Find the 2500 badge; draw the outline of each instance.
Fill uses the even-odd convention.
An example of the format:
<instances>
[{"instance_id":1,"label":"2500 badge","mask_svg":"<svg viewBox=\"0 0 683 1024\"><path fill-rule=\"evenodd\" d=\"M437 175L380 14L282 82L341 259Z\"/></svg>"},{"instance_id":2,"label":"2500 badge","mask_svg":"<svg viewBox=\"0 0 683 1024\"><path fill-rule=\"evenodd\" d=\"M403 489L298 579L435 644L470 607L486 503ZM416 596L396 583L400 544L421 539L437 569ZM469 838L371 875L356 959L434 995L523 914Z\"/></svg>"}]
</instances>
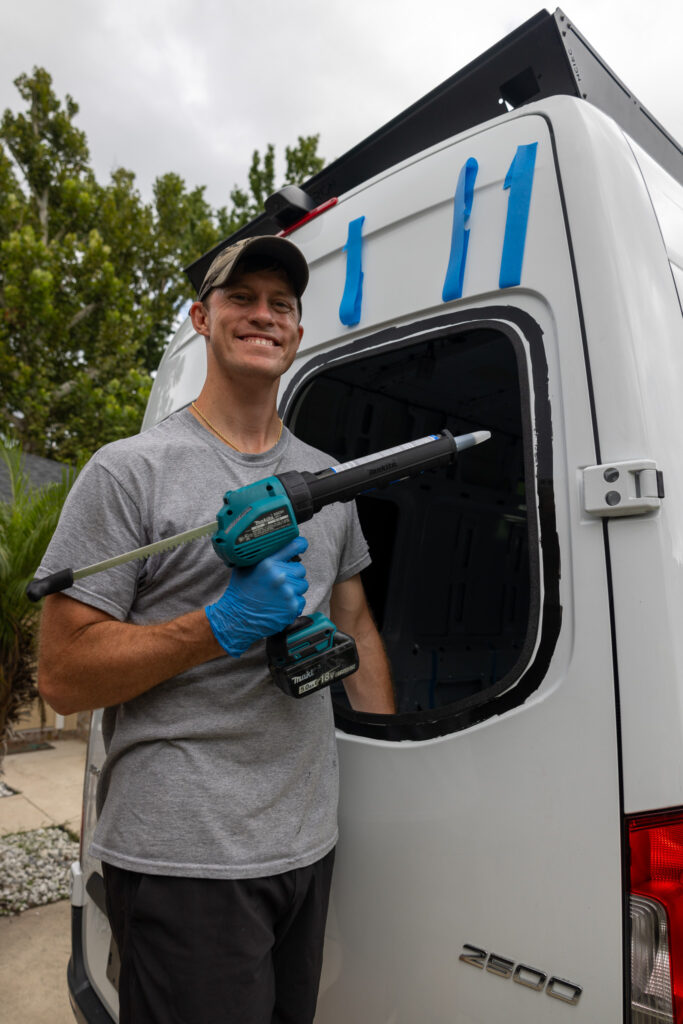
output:
<instances>
[{"instance_id":1,"label":"2500 badge","mask_svg":"<svg viewBox=\"0 0 683 1024\"><path fill-rule=\"evenodd\" d=\"M537 992L545 991L546 995L572 1005L577 1005L582 992L582 987L555 976L550 976L545 972L522 963L518 963L470 944L465 944L459 960L477 968L506 979L511 979L516 983Z\"/></svg>"}]
</instances>

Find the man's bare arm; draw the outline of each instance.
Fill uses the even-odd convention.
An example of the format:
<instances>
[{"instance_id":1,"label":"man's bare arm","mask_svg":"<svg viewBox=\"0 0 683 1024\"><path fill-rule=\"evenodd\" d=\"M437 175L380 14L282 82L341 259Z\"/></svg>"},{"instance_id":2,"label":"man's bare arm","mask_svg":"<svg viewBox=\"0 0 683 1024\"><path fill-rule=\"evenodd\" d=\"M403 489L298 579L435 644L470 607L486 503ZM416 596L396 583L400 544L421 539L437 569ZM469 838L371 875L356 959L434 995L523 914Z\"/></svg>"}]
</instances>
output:
<instances>
[{"instance_id":1,"label":"man's bare arm","mask_svg":"<svg viewBox=\"0 0 683 1024\"><path fill-rule=\"evenodd\" d=\"M226 654L214 636L203 608L167 622L156 625L137 625L120 622L108 614L60 593L45 598L41 622L38 673L38 684L41 695L54 710L63 715L118 704L140 695L165 680L190 668Z\"/></svg>"},{"instance_id":2,"label":"man's bare arm","mask_svg":"<svg viewBox=\"0 0 683 1024\"><path fill-rule=\"evenodd\" d=\"M297 537L249 570L235 570L224 593L212 604L166 622L142 625L120 622L108 614L62 594L48 596L43 609L38 674L39 690L46 701L61 714L124 703L181 672L222 656L238 657L259 639L284 628L302 612L307 584L303 563L291 561L308 547L305 538Z\"/></svg>"},{"instance_id":3,"label":"man's bare arm","mask_svg":"<svg viewBox=\"0 0 683 1024\"><path fill-rule=\"evenodd\" d=\"M360 576L356 575L343 583L336 584L332 592L331 605L331 618L340 630L354 637L358 649L360 665L357 672L343 680L346 692L352 707L356 710L379 714L395 714L395 702L389 664L382 642L367 604Z\"/></svg>"}]
</instances>

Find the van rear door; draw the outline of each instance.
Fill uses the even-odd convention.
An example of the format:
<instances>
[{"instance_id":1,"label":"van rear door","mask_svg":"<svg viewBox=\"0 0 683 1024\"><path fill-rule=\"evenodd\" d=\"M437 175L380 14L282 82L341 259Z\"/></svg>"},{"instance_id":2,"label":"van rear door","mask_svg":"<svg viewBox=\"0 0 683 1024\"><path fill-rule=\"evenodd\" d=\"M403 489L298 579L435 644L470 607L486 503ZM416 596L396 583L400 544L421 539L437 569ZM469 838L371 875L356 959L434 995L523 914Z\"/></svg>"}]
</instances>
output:
<instances>
[{"instance_id":1,"label":"van rear door","mask_svg":"<svg viewBox=\"0 0 683 1024\"><path fill-rule=\"evenodd\" d=\"M582 513L579 468L596 462L596 447L581 308L555 143L573 101L560 100L552 130L549 117L526 112L434 150L356 191L296 238L312 263L312 293L323 299L307 311L307 336L282 405L287 422L299 436L345 461L446 427L455 433L487 428L493 439L463 454L455 466L361 498L358 506L374 560L364 582L392 663L400 711L394 718L359 715L348 706L340 687L335 693L342 788L338 855L317 1020L319 1024L480 1023L619 1021L623 1005L622 833L618 740L609 587L602 523ZM517 154L535 148L526 226L521 238L520 280L500 289ZM350 223L362 219L362 302L358 322L345 329L335 319L348 266L344 251ZM471 206L462 222L457 187L476 164ZM454 257L461 273L461 296L444 301L445 279ZM469 232L465 261L457 250L461 227Z\"/></svg>"}]
</instances>

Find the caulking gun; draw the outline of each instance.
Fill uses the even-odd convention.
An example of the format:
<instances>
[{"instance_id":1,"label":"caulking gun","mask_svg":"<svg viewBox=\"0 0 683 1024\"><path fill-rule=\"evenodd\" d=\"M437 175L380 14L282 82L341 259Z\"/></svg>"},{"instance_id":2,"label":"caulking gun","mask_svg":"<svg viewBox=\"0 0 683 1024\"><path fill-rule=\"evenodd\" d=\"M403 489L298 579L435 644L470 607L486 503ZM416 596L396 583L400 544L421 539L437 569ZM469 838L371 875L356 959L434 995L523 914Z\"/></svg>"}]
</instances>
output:
<instances>
[{"instance_id":1,"label":"caulking gun","mask_svg":"<svg viewBox=\"0 0 683 1024\"><path fill-rule=\"evenodd\" d=\"M76 580L133 560L142 559L210 534L215 552L228 567L249 567L276 552L299 534L299 526L328 504L349 501L360 495L420 474L429 469L455 461L459 452L489 439L490 431L478 431L454 437L449 431L445 431L314 473L287 471L225 493L222 507L214 521L80 569L67 568L41 579L32 579L27 588L27 596L33 601L71 587ZM338 630L326 616L317 613L301 616L284 631L267 639L267 657L273 679L285 693L297 698L312 693L356 671L359 665L355 641Z\"/></svg>"}]
</instances>

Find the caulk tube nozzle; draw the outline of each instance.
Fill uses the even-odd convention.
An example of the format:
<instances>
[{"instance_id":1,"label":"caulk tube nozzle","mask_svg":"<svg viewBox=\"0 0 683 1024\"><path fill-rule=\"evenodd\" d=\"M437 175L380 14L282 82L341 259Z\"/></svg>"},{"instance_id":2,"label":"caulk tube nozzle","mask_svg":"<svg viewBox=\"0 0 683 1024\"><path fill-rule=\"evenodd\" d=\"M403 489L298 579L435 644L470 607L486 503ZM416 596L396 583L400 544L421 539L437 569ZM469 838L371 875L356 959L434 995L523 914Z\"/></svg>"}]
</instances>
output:
<instances>
[{"instance_id":1,"label":"caulk tube nozzle","mask_svg":"<svg viewBox=\"0 0 683 1024\"><path fill-rule=\"evenodd\" d=\"M38 579L33 579L28 585L26 589L26 593L28 597L32 602L36 602L48 595L62 591L72 586L74 582L73 570L69 568L57 572L46 577Z\"/></svg>"},{"instance_id":2,"label":"caulk tube nozzle","mask_svg":"<svg viewBox=\"0 0 683 1024\"><path fill-rule=\"evenodd\" d=\"M462 451L466 449L487 441L491 436L491 432L486 430L482 430L460 435L454 438L456 448L458 452Z\"/></svg>"}]
</instances>

